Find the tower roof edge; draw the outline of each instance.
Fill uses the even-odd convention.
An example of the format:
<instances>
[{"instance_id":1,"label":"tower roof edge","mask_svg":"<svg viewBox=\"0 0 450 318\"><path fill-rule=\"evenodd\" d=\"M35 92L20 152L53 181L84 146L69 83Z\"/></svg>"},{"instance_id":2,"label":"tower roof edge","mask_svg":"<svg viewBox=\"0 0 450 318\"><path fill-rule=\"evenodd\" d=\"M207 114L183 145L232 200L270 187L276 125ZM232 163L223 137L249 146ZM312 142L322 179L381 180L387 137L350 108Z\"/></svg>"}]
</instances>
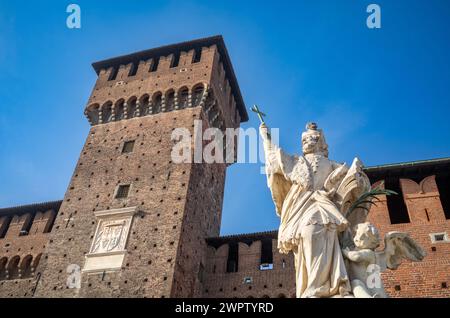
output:
<instances>
[{"instance_id":1,"label":"tower roof edge","mask_svg":"<svg viewBox=\"0 0 450 318\"><path fill-rule=\"evenodd\" d=\"M235 97L236 102L242 122L248 121L248 115L246 109L230 58L222 35L214 35L216 36L207 37L173 44L150 49L115 57L108 59L95 62L92 65L97 74L98 75L102 69L106 69L110 67L114 67L120 65L125 65L131 63L137 63L142 60L148 60L152 58L169 55L176 52L186 52L195 49L216 45L218 50L225 70L231 86L232 92Z\"/></svg>"}]
</instances>

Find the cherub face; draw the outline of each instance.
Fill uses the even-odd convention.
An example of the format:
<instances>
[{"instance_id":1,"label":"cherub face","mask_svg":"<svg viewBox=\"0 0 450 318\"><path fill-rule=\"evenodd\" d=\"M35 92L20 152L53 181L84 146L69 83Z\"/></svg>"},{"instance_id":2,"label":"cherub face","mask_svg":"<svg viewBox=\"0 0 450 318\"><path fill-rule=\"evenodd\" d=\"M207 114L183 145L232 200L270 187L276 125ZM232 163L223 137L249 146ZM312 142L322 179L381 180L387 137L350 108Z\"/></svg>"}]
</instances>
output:
<instances>
[{"instance_id":1,"label":"cherub face","mask_svg":"<svg viewBox=\"0 0 450 318\"><path fill-rule=\"evenodd\" d=\"M361 249L374 249L378 247L380 243L380 239L379 234L377 230L373 225L367 222L356 225L356 233L354 239L355 246Z\"/></svg>"},{"instance_id":2,"label":"cherub face","mask_svg":"<svg viewBox=\"0 0 450 318\"><path fill-rule=\"evenodd\" d=\"M302 149L304 154L315 153L320 151L320 134L318 133L309 133L311 134L304 135L302 139Z\"/></svg>"}]
</instances>

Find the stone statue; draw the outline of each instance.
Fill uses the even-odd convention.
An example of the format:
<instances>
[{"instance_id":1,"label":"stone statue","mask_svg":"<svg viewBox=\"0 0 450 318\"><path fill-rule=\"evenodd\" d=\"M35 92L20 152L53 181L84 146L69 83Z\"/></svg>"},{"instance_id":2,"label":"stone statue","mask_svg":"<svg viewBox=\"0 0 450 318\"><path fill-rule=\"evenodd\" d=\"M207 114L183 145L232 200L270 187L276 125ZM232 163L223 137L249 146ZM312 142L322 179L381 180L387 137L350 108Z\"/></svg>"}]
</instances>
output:
<instances>
[{"instance_id":1,"label":"stone statue","mask_svg":"<svg viewBox=\"0 0 450 318\"><path fill-rule=\"evenodd\" d=\"M347 247L342 250L345 257L349 260L348 269L353 293L356 298L383 298L387 297L379 274L387 269L396 269L401 263L403 259L408 259L412 261L420 261L425 257L425 253L420 246L411 239L408 234L394 231L386 233L384 240L385 244L384 251L374 251L380 244L380 238L377 229L368 222L357 224L354 239L355 250L351 250Z\"/></svg>"},{"instance_id":2,"label":"stone statue","mask_svg":"<svg viewBox=\"0 0 450 318\"><path fill-rule=\"evenodd\" d=\"M266 171L268 183L277 212L281 219L278 235L278 248L281 253L293 252L295 257L296 275L296 297L342 297L351 295L351 286L341 249L340 239L349 228L349 222L346 218L344 212L353 199L370 189L370 182L362 170L362 165L356 157L351 168L328 159L328 149L323 132L313 123L307 124L307 130L302 135L303 156L290 156L286 154L276 145L272 143L266 126L263 122L260 127L260 133L263 139L266 159Z\"/></svg>"},{"instance_id":3,"label":"stone statue","mask_svg":"<svg viewBox=\"0 0 450 318\"><path fill-rule=\"evenodd\" d=\"M278 235L278 248L281 253L293 252L295 260L296 278L296 296L300 298L313 297L386 297L383 287L373 289L368 287L368 265L381 266L385 262L387 267L392 269L398 266L402 257L420 261L423 257L423 252L418 245L413 242L406 233L388 233L386 237L386 249L381 252L374 252L376 239L366 242L364 238L371 233L365 224L370 206L379 194L395 194L395 192L376 188L371 190L370 181L363 171L363 165L357 157L350 167L328 159L328 149L323 131L314 123L309 123L301 137L303 156L291 156L284 153L277 145L273 144L267 127L262 118L263 115L256 106L252 109L261 119L260 134L264 142L267 180L277 213L281 220Z\"/></svg>"}]
</instances>

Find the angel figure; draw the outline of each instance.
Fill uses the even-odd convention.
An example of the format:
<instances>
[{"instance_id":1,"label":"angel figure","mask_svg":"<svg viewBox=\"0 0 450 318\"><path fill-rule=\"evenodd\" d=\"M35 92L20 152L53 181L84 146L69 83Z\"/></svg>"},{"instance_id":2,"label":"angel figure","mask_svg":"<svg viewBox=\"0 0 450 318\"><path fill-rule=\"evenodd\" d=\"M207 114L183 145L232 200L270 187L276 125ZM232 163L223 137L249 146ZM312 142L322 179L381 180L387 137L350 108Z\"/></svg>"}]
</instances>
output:
<instances>
[{"instance_id":1,"label":"angel figure","mask_svg":"<svg viewBox=\"0 0 450 318\"><path fill-rule=\"evenodd\" d=\"M260 133L264 141L267 180L277 212L281 219L278 235L278 248L281 253L288 253L292 251L294 255L296 272L296 294L298 298L315 297L345 297L351 295L351 287L344 260L341 250L342 245L340 239L345 240L350 223L346 217L345 212L360 195L370 189L370 183L362 168L362 164L356 157L351 167L328 159L328 149L323 132L315 123L309 123L306 130L301 137L303 156L293 156L285 154L278 146L272 143L270 134L266 125L263 121L260 127ZM359 217L365 211L356 209L351 218Z\"/></svg>"},{"instance_id":2,"label":"angel figure","mask_svg":"<svg viewBox=\"0 0 450 318\"><path fill-rule=\"evenodd\" d=\"M348 247L341 250L348 261L347 269L350 277L353 295L357 298L384 298L388 297L383 286L380 274L387 269L397 269L403 259L408 259L412 261L421 261L426 255L422 248L406 233L394 231L386 234L384 239L385 243L385 247L383 251L374 251L380 244L380 239L378 231L373 225L367 222L356 225L356 233L353 240L355 249L351 251Z\"/></svg>"}]
</instances>

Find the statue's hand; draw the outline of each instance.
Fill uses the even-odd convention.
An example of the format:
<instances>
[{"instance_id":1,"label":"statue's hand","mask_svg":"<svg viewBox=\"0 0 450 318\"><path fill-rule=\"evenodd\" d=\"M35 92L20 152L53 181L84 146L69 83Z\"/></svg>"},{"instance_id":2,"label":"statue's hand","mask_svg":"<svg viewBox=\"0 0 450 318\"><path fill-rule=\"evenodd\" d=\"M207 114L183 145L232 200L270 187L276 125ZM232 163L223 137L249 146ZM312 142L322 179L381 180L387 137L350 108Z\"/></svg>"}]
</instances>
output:
<instances>
[{"instance_id":1,"label":"statue's hand","mask_svg":"<svg viewBox=\"0 0 450 318\"><path fill-rule=\"evenodd\" d=\"M260 134L263 139L263 140L267 141L265 140L270 140L270 135L268 129L268 128L265 123L261 123L259 129Z\"/></svg>"}]
</instances>

